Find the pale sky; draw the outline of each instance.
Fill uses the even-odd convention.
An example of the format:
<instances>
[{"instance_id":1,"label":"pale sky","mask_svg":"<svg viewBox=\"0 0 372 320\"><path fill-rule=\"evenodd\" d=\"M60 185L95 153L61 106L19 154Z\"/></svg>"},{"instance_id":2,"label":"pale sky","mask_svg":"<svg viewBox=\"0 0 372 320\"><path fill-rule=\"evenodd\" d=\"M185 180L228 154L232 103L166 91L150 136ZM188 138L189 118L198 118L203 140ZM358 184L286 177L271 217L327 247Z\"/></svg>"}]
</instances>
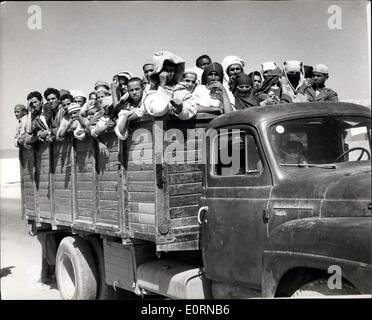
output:
<instances>
[{"instance_id":1,"label":"pale sky","mask_svg":"<svg viewBox=\"0 0 372 320\"><path fill-rule=\"evenodd\" d=\"M174 52L186 60L186 67L194 67L195 59L202 54L209 54L213 61L221 62L226 55L236 54L246 61L246 73L258 69L261 62L274 61L281 65L285 60L300 60L309 65L324 63L329 67L330 77L326 85L338 92L340 99L370 99L370 72L367 15L367 1L331 2L322 1L274 2L233 1L211 2L75 2L3 2L0 6L0 137L0 149L12 149L16 123L12 108L18 103L26 103L27 92L36 90L42 93L48 87L79 89L88 94L97 80L111 81L113 75L121 71L131 71L142 77L142 65L155 51L166 50ZM42 20L41 30L29 30L27 8L34 3L41 8ZM328 21L331 15L327 9L332 5L337 5L341 10L341 29L333 30L329 28Z\"/></svg>"}]
</instances>

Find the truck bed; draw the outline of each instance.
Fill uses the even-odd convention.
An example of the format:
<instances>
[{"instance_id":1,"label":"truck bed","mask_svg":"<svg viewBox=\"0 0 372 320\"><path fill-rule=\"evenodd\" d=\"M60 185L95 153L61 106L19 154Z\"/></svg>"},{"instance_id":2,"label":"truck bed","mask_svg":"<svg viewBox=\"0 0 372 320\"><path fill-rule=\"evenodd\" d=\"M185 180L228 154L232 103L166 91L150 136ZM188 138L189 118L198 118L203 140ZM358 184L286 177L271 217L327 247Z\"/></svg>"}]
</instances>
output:
<instances>
[{"instance_id":1,"label":"truck bed","mask_svg":"<svg viewBox=\"0 0 372 320\"><path fill-rule=\"evenodd\" d=\"M204 129L215 116L210 114L198 114L196 118L184 122L171 116L159 118L146 117L131 123L128 140L124 141L118 140L114 132L103 134L102 139L108 147L109 157L104 157L99 154L97 143L92 137L86 137L82 142L67 134L63 141L49 144L41 142L34 144L31 150L20 149L22 199L23 217L38 224L50 225L51 230L68 228L75 232L96 233L107 236L145 240L154 242L158 251L199 250L199 227L197 221L197 214L202 187L203 171L203 141ZM196 133L195 138L189 133Z\"/></svg>"}]
</instances>

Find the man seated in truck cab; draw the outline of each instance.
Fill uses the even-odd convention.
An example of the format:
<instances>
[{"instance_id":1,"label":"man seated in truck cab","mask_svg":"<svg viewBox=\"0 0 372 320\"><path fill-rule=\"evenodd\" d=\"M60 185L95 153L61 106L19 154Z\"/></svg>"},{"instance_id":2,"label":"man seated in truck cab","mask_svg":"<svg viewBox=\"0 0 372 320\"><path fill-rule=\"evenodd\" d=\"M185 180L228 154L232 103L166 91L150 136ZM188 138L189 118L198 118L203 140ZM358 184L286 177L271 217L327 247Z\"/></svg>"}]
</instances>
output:
<instances>
[{"instance_id":1,"label":"man seated in truck cab","mask_svg":"<svg viewBox=\"0 0 372 320\"><path fill-rule=\"evenodd\" d=\"M306 163L304 153L304 148L303 144L299 141L288 141L281 150L281 155L280 162L283 164L295 164Z\"/></svg>"}]
</instances>

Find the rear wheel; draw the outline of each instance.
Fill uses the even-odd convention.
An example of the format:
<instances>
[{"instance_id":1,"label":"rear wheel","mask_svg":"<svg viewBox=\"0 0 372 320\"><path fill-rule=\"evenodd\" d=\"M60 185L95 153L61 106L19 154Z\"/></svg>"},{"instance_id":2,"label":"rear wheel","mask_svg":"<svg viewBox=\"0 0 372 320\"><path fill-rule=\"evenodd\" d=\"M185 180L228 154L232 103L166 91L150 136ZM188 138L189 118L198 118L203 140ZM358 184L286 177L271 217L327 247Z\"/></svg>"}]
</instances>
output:
<instances>
[{"instance_id":1,"label":"rear wheel","mask_svg":"<svg viewBox=\"0 0 372 320\"><path fill-rule=\"evenodd\" d=\"M88 300L95 299L97 295L97 273L95 264L91 250L89 246L85 240L76 236L74 237L70 236L63 239L60 244L57 252L56 263L56 275L58 287L62 298L66 300Z\"/></svg>"},{"instance_id":2,"label":"rear wheel","mask_svg":"<svg viewBox=\"0 0 372 320\"><path fill-rule=\"evenodd\" d=\"M309 297L310 298L315 298L325 296L348 295L354 295L359 293L355 288L350 285L346 283L342 283L342 289L330 289L328 286L328 279L319 279L314 281L313 281L303 285L293 293L291 297L305 298Z\"/></svg>"}]
</instances>

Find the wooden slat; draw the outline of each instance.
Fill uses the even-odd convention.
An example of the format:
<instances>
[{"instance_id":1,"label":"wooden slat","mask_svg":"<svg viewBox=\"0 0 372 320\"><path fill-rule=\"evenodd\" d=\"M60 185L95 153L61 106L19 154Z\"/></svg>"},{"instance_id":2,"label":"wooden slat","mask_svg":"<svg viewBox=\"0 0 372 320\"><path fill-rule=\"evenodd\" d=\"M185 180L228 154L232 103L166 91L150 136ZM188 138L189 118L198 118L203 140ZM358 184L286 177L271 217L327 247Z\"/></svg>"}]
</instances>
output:
<instances>
[{"instance_id":1,"label":"wooden slat","mask_svg":"<svg viewBox=\"0 0 372 320\"><path fill-rule=\"evenodd\" d=\"M117 191L118 189L118 181L100 181L98 182L100 191Z\"/></svg>"},{"instance_id":2,"label":"wooden slat","mask_svg":"<svg viewBox=\"0 0 372 320\"><path fill-rule=\"evenodd\" d=\"M132 232L138 232L148 234L155 234L155 226L146 224L133 223L129 223L129 226Z\"/></svg>"},{"instance_id":3,"label":"wooden slat","mask_svg":"<svg viewBox=\"0 0 372 320\"><path fill-rule=\"evenodd\" d=\"M104 176L108 173L113 173L117 174L120 169L120 163L112 164L109 163L104 166L100 167L98 175L99 179L101 179L101 177L106 177Z\"/></svg>"},{"instance_id":4,"label":"wooden slat","mask_svg":"<svg viewBox=\"0 0 372 320\"><path fill-rule=\"evenodd\" d=\"M55 205L56 207L60 207L62 208L67 206L71 206L71 200L73 199L69 198L55 198L54 203L55 201Z\"/></svg>"},{"instance_id":5,"label":"wooden slat","mask_svg":"<svg viewBox=\"0 0 372 320\"><path fill-rule=\"evenodd\" d=\"M90 157L89 161L83 162L82 163L78 161L76 163L76 172L79 173L88 173L93 171L94 170L93 163L93 159L91 158Z\"/></svg>"},{"instance_id":6,"label":"wooden slat","mask_svg":"<svg viewBox=\"0 0 372 320\"><path fill-rule=\"evenodd\" d=\"M189 206L183 206L170 208L170 215L171 219L176 218L186 217L191 216L197 215L198 209L199 209L199 205L193 205Z\"/></svg>"},{"instance_id":7,"label":"wooden slat","mask_svg":"<svg viewBox=\"0 0 372 320\"><path fill-rule=\"evenodd\" d=\"M138 223L142 224L155 225L155 215L151 214L135 213L129 213L129 223Z\"/></svg>"},{"instance_id":8,"label":"wooden slat","mask_svg":"<svg viewBox=\"0 0 372 320\"><path fill-rule=\"evenodd\" d=\"M100 190L99 195L100 200L110 200L119 201L119 196L118 192L114 191L101 191Z\"/></svg>"},{"instance_id":9,"label":"wooden slat","mask_svg":"<svg viewBox=\"0 0 372 320\"><path fill-rule=\"evenodd\" d=\"M77 175L77 181L92 181L93 179L93 174L91 173L83 173L77 172L76 177Z\"/></svg>"},{"instance_id":10,"label":"wooden slat","mask_svg":"<svg viewBox=\"0 0 372 320\"><path fill-rule=\"evenodd\" d=\"M118 210L119 205L118 201L103 200L99 200L99 204L100 210Z\"/></svg>"},{"instance_id":11,"label":"wooden slat","mask_svg":"<svg viewBox=\"0 0 372 320\"><path fill-rule=\"evenodd\" d=\"M67 213L71 214L71 204L69 203L67 203L63 205L59 203L58 205L56 202L55 208L56 212L61 213Z\"/></svg>"},{"instance_id":12,"label":"wooden slat","mask_svg":"<svg viewBox=\"0 0 372 320\"><path fill-rule=\"evenodd\" d=\"M180 236L186 234L199 234L200 230L200 229L199 225L193 225L191 226L175 228L172 228L172 234L176 236Z\"/></svg>"},{"instance_id":13,"label":"wooden slat","mask_svg":"<svg viewBox=\"0 0 372 320\"><path fill-rule=\"evenodd\" d=\"M191 183L197 182L201 182L203 177L203 173L199 171L198 172L184 173L169 174L169 183L170 185L174 184Z\"/></svg>"},{"instance_id":14,"label":"wooden slat","mask_svg":"<svg viewBox=\"0 0 372 320\"><path fill-rule=\"evenodd\" d=\"M57 211L55 216L56 220L66 221L70 222L72 221L71 214L57 213Z\"/></svg>"},{"instance_id":15,"label":"wooden slat","mask_svg":"<svg viewBox=\"0 0 372 320\"><path fill-rule=\"evenodd\" d=\"M56 173L58 174L54 174L54 180L57 182L70 182L71 180L71 175L67 174L60 174Z\"/></svg>"},{"instance_id":16,"label":"wooden slat","mask_svg":"<svg viewBox=\"0 0 372 320\"><path fill-rule=\"evenodd\" d=\"M195 182L197 183L179 184L175 185L171 185L168 187L168 191L170 196L174 195L191 194L201 193L202 189L202 182Z\"/></svg>"},{"instance_id":17,"label":"wooden slat","mask_svg":"<svg viewBox=\"0 0 372 320\"><path fill-rule=\"evenodd\" d=\"M50 212L48 211L41 211L40 209L40 218L47 220L49 222L50 222L51 216Z\"/></svg>"},{"instance_id":18,"label":"wooden slat","mask_svg":"<svg viewBox=\"0 0 372 320\"><path fill-rule=\"evenodd\" d=\"M127 176L129 181L153 181L155 175L153 170L151 171L128 171Z\"/></svg>"},{"instance_id":19,"label":"wooden slat","mask_svg":"<svg viewBox=\"0 0 372 320\"><path fill-rule=\"evenodd\" d=\"M129 185L128 186L128 191L139 192L154 192L155 188L154 183L153 181L147 182L144 181L142 182L131 181Z\"/></svg>"},{"instance_id":20,"label":"wooden slat","mask_svg":"<svg viewBox=\"0 0 372 320\"><path fill-rule=\"evenodd\" d=\"M77 189L76 194L77 192L77 198L80 199L90 199L90 200L94 198L95 196L95 191L93 190L81 190Z\"/></svg>"},{"instance_id":21,"label":"wooden slat","mask_svg":"<svg viewBox=\"0 0 372 320\"><path fill-rule=\"evenodd\" d=\"M33 191L33 183L31 182L24 182L23 185L24 185L24 189L32 189Z\"/></svg>"},{"instance_id":22,"label":"wooden slat","mask_svg":"<svg viewBox=\"0 0 372 320\"><path fill-rule=\"evenodd\" d=\"M203 171L204 169L204 165L200 164L189 164L185 163L187 164L178 164L168 165L168 172L171 173L183 173L188 172Z\"/></svg>"},{"instance_id":23,"label":"wooden slat","mask_svg":"<svg viewBox=\"0 0 372 320\"><path fill-rule=\"evenodd\" d=\"M149 149L143 149L142 151L139 149L131 151L128 152L128 161L133 161L136 163L140 163L143 161L150 164L153 158L153 151Z\"/></svg>"},{"instance_id":24,"label":"wooden slat","mask_svg":"<svg viewBox=\"0 0 372 320\"><path fill-rule=\"evenodd\" d=\"M77 212L77 219L79 219L79 217L84 216L82 217L87 217L92 218L93 214L93 209L91 208L79 207L78 205Z\"/></svg>"},{"instance_id":25,"label":"wooden slat","mask_svg":"<svg viewBox=\"0 0 372 320\"><path fill-rule=\"evenodd\" d=\"M36 180L40 182L49 182L49 176L48 174L38 175L37 173L36 178Z\"/></svg>"},{"instance_id":26,"label":"wooden slat","mask_svg":"<svg viewBox=\"0 0 372 320\"><path fill-rule=\"evenodd\" d=\"M39 196L39 197L38 199L40 204L46 204L50 205L50 200L51 202L50 198L44 197ZM50 211L50 206L49 209Z\"/></svg>"},{"instance_id":27,"label":"wooden slat","mask_svg":"<svg viewBox=\"0 0 372 320\"><path fill-rule=\"evenodd\" d=\"M48 212L50 215L50 203L40 203L39 206L40 211Z\"/></svg>"},{"instance_id":28,"label":"wooden slat","mask_svg":"<svg viewBox=\"0 0 372 320\"><path fill-rule=\"evenodd\" d=\"M155 200L155 195L154 193L146 192L128 192L128 201L135 202L154 202Z\"/></svg>"},{"instance_id":29,"label":"wooden slat","mask_svg":"<svg viewBox=\"0 0 372 320\"><path fill-rule=\"evenodd\" d=\"M76 189L79 190L94 190L95 188L94 184L92 182L86 181L79 181L77 182L76 183ZM56 182L56 186L57 188L57 184Z\"/></svg>"},{"instance_id":30,"label":"wooden slat","mask_svg":"<svg viewBox=\"0 0 372 320\"><path fill-rule=\"evenodd\" d=\"M26 195L33 196L34 192L34 190L32 189L24 189L23 194Z\"/></svg>"},{"instance_id":31,"label":"wooden slat","mask_svg":"<svg viewBox=\"0 0 372 320\"><path fill-rule=\"evenodd\" d=\"M34 203L34 196L32 195L30 196L26 195L25 198L26 203Z\"/></svg>"},{"instance_id":32,"label":"wooden slat","mask_svg":"<svg viewBox=\"0 0 372 320\"><path fill-rule=\"evenodd\" d=\"M114 162L120 161L119 160L118 155L119 157L119 152L117 151L110 151L108 159L109 163Z\"/></svg>"},{"instance_id":33,"label":"wooden slat","mask_svg":"<svg viewBox=\"0 0 372 320\"><path fill-rule=\"evenodd\" d=\"M191 164L200 161L200 163L203 163L203 152L200 150L194 151L196 150L189 150L185 151L181 151L174 154L171 152L165 152L164 155L165 162L169 164L175 164L173 163L182 164L187 163Z\"/></svg>"},{"instance_id":34,"label":"wooden slat","mask_svg":"<svg viewBox=\"0 0 372 320\"><path fill-rule=\"evenodd\" d=\"M27 209L26 207L25 212L26 216L35 216L35 211L31 209Z\"/></svg>"},{"instance_id":35,"label":"wooden slat","mask_svg":"<svg viewBox=\"0 0 372 320\"><path fill-rule=\"evenodd\" d=\"M83 199L77 198L77 203L78 207L91 208L92 210L95 206L95 199Z\"/></svg>"},{"instance_id":36,"label":"wooden slat","mask_svg":"<svg viewBox=\"0 0 372 320\"><path fill-rule=\"evenodd\" d=\"M153 144L151 143L131 143L130 146L128 150L131 151L136 150L134 151L143 150L152 150L153 148Z\"/></svg>"},{"instance_id":37,"label":"wooden slat","mask_svg":"<svg viewBox=\"0 0 372 320\"><path fill-rule=\"evenodd\" d=\"M152 163L151 164L145 163L138 162L140 163L138 163L134 161L128 161L127 166L127 170L130 171L149 171L154 170L154 167Z\"/></svg>"},{"instance_id":38,"label":"wooden slat","mask_svg":"<svg viewBox=\"0 0 372 320\"><path fill-rule=\"evenodd\" d=\"M33 176L31 175L23 175L23 178L25 182L29 182L32 183L33 181Z\"/></svg>"},{"instance_id":39,"label":"wooden slat","mask_svg":"<svg viewBox=\"0 0 372 320\"><path fill-rule=\"evenodd\" d=\"M57 190L56 188L55 193L55 197L58 198L63 198L68 199L70 200L72 196L72 194L71 190Z\"/></svg>"},{"instance_id":40,"label":"wooden slat","mask_svg":"<svg viewBox=\"0 0 372 320\"><path fill-rule=\"evenodd\" d=\"M197 218L197 216L191 216L193 217L188 217L173 219L171 219L171 224L170 228L172 229L182 227L186 227L194 225L198 225Z\"/></svg>"},{"instance_id":41,"label":"wooden slat","mask_svg":"<svg viewBox=\"0 0 372 320\"><path fill-rule=\"evenodd\" d=\"M194 205L199 203L200 195L198 194L196 195L187 195L175 196L171 196L169 200L170 206L171 207L176 207L190 205Z\"/></svg>"},{"instance_id":42,"label":"wooden slat","mask_svg":"<svg viewBox=\"0 0 372 320\"><path fill-rule=\"evenodd\" d=\"M133 202L129 202L129 208L130 212L136 212L150 214L155 214L155 203L145 203Z\"/></svg>"},{"instance_id":43,"label":"wooden slat","mask_svg":"<svg viewBox=\"0 0 372 320\"><path fill-rule=\"evenodd\" d=\"M115 225L118 225L119 222L118 217L118 211L116 210L105 210L101 208L100 209L98 217L98 220L110 220L112 224L114 221Z\"/></svg>"},{"instance_id":44,"label":"wooden slat","mask_svg":"<svg viewBox=\"0 0 372 320\"><path fill-rule=\"evenodd\" d=\"M35 204L30 202L31 203L26 203L25 208L26 210L30 210L34 212L35 216L36 215L35 210Z\"/></svg>"},{"instance_id":45,"label":"wooden slat","mask_svg":"<svg viewBox=\"0 0 372 320\"><path fill-rule=\"evenodd\" d=\"M45 181L43 182L39 182L39 189L44 189L49 188L49 181Z\"/></svg>"},{"instance_id":46,"label":"wooden slat","mask_svg":"<svg viewBox=\"0 0 372 320\"><path fill-rule=\"evenodd\" d=\"M118 172L105 172L105 174L103 175L99 175L100 182L101 181L117 181L118 179Z\"/></svg>"}]
</instances>

